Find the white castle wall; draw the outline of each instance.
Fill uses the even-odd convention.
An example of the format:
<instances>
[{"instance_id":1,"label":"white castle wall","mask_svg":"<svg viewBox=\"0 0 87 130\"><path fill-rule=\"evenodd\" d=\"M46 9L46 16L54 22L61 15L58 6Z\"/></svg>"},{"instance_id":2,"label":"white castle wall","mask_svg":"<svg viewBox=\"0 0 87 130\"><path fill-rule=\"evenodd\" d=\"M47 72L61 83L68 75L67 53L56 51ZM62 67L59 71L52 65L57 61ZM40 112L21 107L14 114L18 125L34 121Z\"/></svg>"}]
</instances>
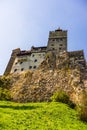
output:
<instances>
[{"instance_id":1,"label":"white castle wall","mask_svg":"<svg viewBox=\"0 0 87 130\"><path fill-rule=\"evenodd\" d=\"M20 72L26 70L30 70L28 69L34 70L38 68L41 63L45 58L45 54L50 51L52 51L59 55L60 52L67 51L67 31L63 30L60 29L60 28L54 31L49 32L49 35L48 42L47 46L41 47L33 47L33 45L30 51L22 51L19 49L13 50L17 53L14 54L12 51L12 55L10 59L11 62L9 62L4 74L7 74L16 72Z\"/></svg>"},{"instance_id":2,"label":"white castle wall","mask_svg":"<svg viewBox=\"0 0 87 130\"><path fill-rule=\"evenodd\" d=\"M33 53L30 55L17 56L15 59L15 60L10 73L14 73L15 71L15 73L30 69L33 70L37 69L41 63L45 58L45 52L43 52L35 53L37 52Z\"/></svg>"}]
</instances>

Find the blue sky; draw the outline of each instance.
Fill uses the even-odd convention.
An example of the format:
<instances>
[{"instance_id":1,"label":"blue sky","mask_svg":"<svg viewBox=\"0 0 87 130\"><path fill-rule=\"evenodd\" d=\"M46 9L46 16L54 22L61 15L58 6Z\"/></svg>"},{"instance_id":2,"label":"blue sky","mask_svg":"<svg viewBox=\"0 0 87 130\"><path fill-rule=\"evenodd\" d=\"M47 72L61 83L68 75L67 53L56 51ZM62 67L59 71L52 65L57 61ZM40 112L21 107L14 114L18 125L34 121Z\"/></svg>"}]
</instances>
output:
<instances>
[{"instance_id":1,"label":"blue sky","mask_svg":"<svg viewBox=\"0 0 87 130\"><path fill-rule=\"evenodd\" d=\"M47 45L48 38L49 32L50 31L57 29L59 27L65 30L68 30L68 51L75 50L81 50L83 49L85 53L85 58L87 59L87 10L87 0L0 0L0 76L4 71L9 60L12 50L16 48L20 48L23 50L28 50L30 49L32 45L37 46L42 46Z\"/></svg>"}]
</instances>

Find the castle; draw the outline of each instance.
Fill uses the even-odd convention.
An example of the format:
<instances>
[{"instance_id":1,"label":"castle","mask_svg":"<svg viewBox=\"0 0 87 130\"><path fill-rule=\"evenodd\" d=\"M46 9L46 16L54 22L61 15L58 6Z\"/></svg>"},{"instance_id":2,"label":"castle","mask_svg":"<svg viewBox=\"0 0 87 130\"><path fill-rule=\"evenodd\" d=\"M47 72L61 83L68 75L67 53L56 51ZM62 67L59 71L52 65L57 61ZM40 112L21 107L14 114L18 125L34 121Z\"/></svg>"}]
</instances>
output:
<instances>
[{"instance_id":1,"label":"castle","mask_svg":"<svg viewBox=\"0 0 87 130\"><path fill-rule=\"evenodd\" d=\"M70 58L71 62L75 64L79 64L83 68L85 67L86 63L84 56L84 54L83 50L77 51L68 52L67 49L67 31L65 30L63 30L59 28L58 29L54 31L50 31L49 34L48 42L47 46L40 47L36 47L32 46L30 51L29 49L28 51L24 50L23 51L18 48L12 51L11 57L9 61L5 71L4 74L7 75L11 73L18 73L28 69L33 70L37 69L40 65L45 59L46 54L49 52L54 52L57 56L61 54L61 55L65 53L67 53L67 54Z\"/></svg>"}]
</instances>

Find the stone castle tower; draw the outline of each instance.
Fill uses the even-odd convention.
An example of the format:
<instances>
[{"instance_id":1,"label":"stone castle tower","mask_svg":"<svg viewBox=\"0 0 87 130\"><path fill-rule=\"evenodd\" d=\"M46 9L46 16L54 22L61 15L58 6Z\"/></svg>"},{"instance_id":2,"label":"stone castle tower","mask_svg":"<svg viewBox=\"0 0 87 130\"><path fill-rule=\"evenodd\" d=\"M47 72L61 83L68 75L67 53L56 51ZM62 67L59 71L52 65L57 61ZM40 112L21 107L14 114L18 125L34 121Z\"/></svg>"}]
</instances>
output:
<instances>
[{"instance_id":1,"label":"stone castle tower","mask_svg":"<svg viewBox=\"0 0 87 130\"><path fill-rule=\"evenodd\" d=\"M48 41L47 50L53 50L59 53L59 52L63 51L67 51L67 31L64 31L59 28L60 29L58 29L54 31L52 31L49 33L49 37Z\"/></svg>"},{"instance_id":2,"label":"stone castle tower","mask_svg":"<svg viewBox=\"0 0 87 130\"><path fill-rule=\"evenodd\" d=\"M78 62L80 64L85 64L85 60L83 51L81 50L82 51L78 51L68 52L67 49L67 31L65 30L63 30L59 28L60 29L58 29L54 31L50 31L49 34L48 42L47 46L40 47L36 47L32 46L31 49L32 50L27 50L27 51L25 50L21 51L20 48L16 49L12 51L12 54L5 71L4 74L7 75L11 73L17 73L27 70L33 70L37 69L40 65L45 59L46 54L50 51L56 53L54 54L60 55L60 53L67 52L67 53L70 57L72 61L73 62L77 63Z\"/></svg>"}]
</instances>

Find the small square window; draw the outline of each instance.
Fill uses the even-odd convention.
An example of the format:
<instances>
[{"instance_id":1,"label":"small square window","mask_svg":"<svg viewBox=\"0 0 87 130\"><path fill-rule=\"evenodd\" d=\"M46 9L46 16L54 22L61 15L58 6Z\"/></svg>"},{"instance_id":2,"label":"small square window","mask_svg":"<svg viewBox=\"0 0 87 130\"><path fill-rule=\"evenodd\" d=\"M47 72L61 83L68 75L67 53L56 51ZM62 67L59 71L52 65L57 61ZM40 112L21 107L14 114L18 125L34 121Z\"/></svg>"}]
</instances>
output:
<instances>
[{"instance_id":1,"label":"small square window","mask_svg":"<svg viewBox=\"0 0 87 130\"><path fill-rule=\"evenodd\" d=\"M51 40L54 41L55 41L55 39Z\"/></svg>"},{"instance_id":2,"label":"small square window","mask_svg":"<svg viewBox=\"0 0 87 130\"><path fill-rule=\"evenodd\" d=\"M16 70L18 69L14 69L14 72L18 71Z\"/></svg>"},{"instance_id":3,"label":"small square window","mask_svg":"<svg viewBox=\"0 0 87 130\"><path fill-rule=\"evenodd\" d=\"M21 71L25 70L23 69L25 68L21 68Z\"/></svg>"},{"instance_id":4,"label":"small square window","mask_svg":"<svg viewBox=\"0 0 87 130\"><path fill-rule=\"evenodd\" d=\"M56 39L57 42L59 42L59 39Z\"/></svg>"},{"instance_id":5,"label":"small square window","mask_svg":"<svg viewBox=\"0 0 87 130\"><path fill-rule=\"evenodd\" d=\"M34 54L31 56L34 57Z\"/></svg>"},{"instance_id":6,"label":"small square window","mask_svg":"<svg viewBox=\"0 0 87 130\"><path fill-rule=\"evenodd\" d=\"M54 46L54 44L51 44L51 46Z\"/></svg>"},{"instance_id":7,"label":"small square window","mask_svg":"<svg viewBox=\"0 0 87 130\"><path fill-rule=\"evenodd\" d=\"M63 41L62 37L61 39L60 37L60 41Z\"/></svg>"},{"instance_id":8,"label":"small square window","mask_svg":"<svg viewBox=\"0 0 87 130\"><path fill-rule=\"evenodd\" d=\"M29 69L32 69L32 66L29 66Z\"/></svg>"},{"instance_id":9,"label":"small square window","mask_svg":"<svg viewBox=\"0 0 87 130\"><path fill-rule=\"evenodd\" d=\"M61 43L60 46L63 46Z\"/></svg>"},{"instance_id":10,"label":"small square window","mask_svg":"<svg viewBox=\"0 0 87 130\"><path fill-rule=\"evenodd\" d=\"M35 59L34 62L37 62L37 59Z\"/></svg>"},{"instance_id":11,"label":"small square window","mask_svg":"<svg viewBox=\"0 0 87 130\"><path fill-rule=\"evenodd\" d=\"M60 51L62 48L59 48Z\"/></svg>"},{"instance_id":12,"label":"small square window","mask_svg":"<svg viewBox=\"0 0 87 130\"><path fill-rule=\"evenodd\" d=\"M32 67L35 69L36 69L36 66Z\"/></svg>"},{"instance_id":13,"label":"small square window","mask_svg":"<svg viewBox=\"0 0 87 130\"><path fill-rule=\"evenodd\" d=\"M23 62L20 62L21 65Z\"/></svg>"}]
</instances>

